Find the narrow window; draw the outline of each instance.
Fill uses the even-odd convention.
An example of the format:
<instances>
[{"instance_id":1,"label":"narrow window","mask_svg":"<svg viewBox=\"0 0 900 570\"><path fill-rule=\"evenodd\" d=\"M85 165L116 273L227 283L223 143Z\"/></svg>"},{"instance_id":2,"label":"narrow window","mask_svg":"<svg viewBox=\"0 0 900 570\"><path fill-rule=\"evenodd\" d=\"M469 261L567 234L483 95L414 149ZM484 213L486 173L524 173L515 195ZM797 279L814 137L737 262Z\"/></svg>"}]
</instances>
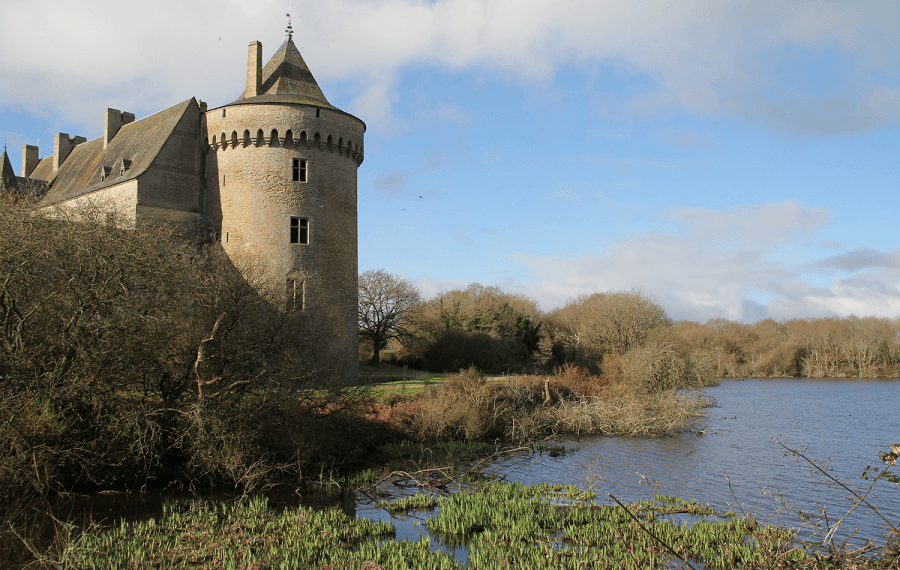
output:
<instances>
[{"instance_id":1,"label":"narrow window","mask_svg":"<svg viewBox=\"0 0 900 570\"><path fill-rule=\"evenodd\" d=\"M226 109L223 108L222 111L222 117L226 117Z\"/></svg>"},{"instance_id":2,"label":"narrow window","mask_svg":"<svg viewBox=\"0 0 900 570\"><path fill-rule=\"evenodd\" d=\"M292 161L292 181L299 182L307 182L307 160L303 159L294 158Z\"/></svg>"},{"instance_id":3,"label":"narrow window","mask_svg":"<svg viewBox=\"0 0 900 570\"><path fill-rule=\"evenodd\" d=\"M300 279L292 278L287 278L287 295L288 307L292 310L303 310L305 307L305 281Z\"/></svg>"},{"instance_id":4,"label":"narrow window","mask_svg":"<svg viewBox=\"0 0 900 570\"><path fill-rule=\"evenodd\" d=\"M309 222L308 218L296 217L290 217L290 244L309 244Z\"/></svg>"},{"instance_id":5,"label":"narrow window","mask_svg":"<svg viewBox=\"0 0 900 570\"><path fill-rule=\"evenodd\" d=\"M316 111L316 117L320 117L320 109L317 108Z\"/></svg>"}]
</instances>

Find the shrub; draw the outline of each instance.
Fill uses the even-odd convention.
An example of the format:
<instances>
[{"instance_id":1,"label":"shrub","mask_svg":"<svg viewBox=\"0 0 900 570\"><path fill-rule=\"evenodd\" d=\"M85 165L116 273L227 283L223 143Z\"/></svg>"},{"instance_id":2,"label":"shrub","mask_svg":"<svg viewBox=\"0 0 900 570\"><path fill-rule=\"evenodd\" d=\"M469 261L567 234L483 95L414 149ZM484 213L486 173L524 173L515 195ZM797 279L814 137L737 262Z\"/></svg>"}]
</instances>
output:
<instances>
[{"instance_id":1,"label":"shrub","mask_svg":"<svg viewBox=\"0 0 900 570\"><path fill-rule=\"evenodd\" d=\"M706 354L698 351L683 357L676 344L665 340L661 340L646 346L633 349L626 353L621 362L621 371L626 383L651 393L656 393L681 388L697 388L716 382L713 360Z\"/></svg>"},{"instance_id":2,"label":"shrub","mask_svg":"<svg viewBox=\"0 0 900 570\"><path fill-rule=\"evenodd\" d=\"M24 205L6 204L0 210L0 420L0 492L6 496L23 492L138 486L154 480L191 479L202 483L226 482L251 488L291 464L295 472L319 451L313 426L334 413L327 407L337 396L320 390L329 370L310 355L327 352L300 333L302 323L257 292L257 285L240 273L217 247L184 242L166 228L147 225L124 231L107 222L105 213L89 209L77 213L77 221L47 218Z\"/></svg>"},{"instance_id":3,"label":"shrub","mask_svg":"<svg viewBox=\"0 0 900 570\"><path fill-rule=\"evenodd\" d=\"M429 370L435 371L458 370L473 367L484 372L501 372L521 369L527 356L527 351L523 343L515 337L498 337L485 333L471 333L456 329L451 329L443 332L424 352L424 359Z\"/></svg>"},{"instance_id":4,"label":"shrub","mask_svg":"<svg viewBox=\"0 0 900 570\"><path fill-rule=\"evenodd\" d=\"M412 421L414 431L420 439L462 439L470 441L487 437L503 436L503 418L508 410L506 405L499 396L501 387L489 385L478 370L470 367L447 380L442 384L429 389L418 398Z\"/></svg>"}]
</instances>

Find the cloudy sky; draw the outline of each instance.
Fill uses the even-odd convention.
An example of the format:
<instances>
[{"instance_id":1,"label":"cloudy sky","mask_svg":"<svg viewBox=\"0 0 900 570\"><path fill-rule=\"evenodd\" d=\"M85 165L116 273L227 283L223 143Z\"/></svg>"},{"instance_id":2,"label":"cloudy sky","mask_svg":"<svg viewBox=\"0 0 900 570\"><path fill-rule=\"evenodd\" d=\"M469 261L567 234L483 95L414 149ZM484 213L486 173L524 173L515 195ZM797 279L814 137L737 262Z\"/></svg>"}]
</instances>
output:
<instances>
[{"instance_id":1,"label":"cloudy sky","mask_svg":"<svg viewBox=\"0 0 900 570\"><path fill-rule=\"evenodd\" d=\"M313 1L159 0L152 2L2 0L0 7L0 135L18 172L22 144L39 144L42 156L51 152L55 132L97 138L106 107L134 112L139 118L194 96L216 106L235 100L244 89L247 44L260 39L267 60L284 39L285 12L292 11L295 41L330 102L367 122L366 158L359 172L359 271L382 268L413 280L427 295L477 282L529 295L547 311L582 293L639 287L659 298L673 317L703 321L717 316L742 321L835 315L900 316L900 192L900 3L893 1L644 0L343 0Z\"/></svg>"}]
</instances>

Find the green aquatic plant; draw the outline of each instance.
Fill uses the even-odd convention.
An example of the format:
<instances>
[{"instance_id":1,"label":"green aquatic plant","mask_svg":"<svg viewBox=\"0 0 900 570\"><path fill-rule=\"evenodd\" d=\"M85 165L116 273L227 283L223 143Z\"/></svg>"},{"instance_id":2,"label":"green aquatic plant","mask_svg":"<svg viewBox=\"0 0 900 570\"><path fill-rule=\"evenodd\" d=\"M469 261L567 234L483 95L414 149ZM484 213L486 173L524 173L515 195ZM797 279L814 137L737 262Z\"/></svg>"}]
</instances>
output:
<instances>
[{"instance_id":1,"label":"green aquatic plant","mask_svg":"<svg viewBox=\"0 0 900 570\"><path fill-rule=\"evenodd\" d=\"M417 494L392 501L379 503L382 508L392 513L406 513L423 510L432 509L438 505L438 500L434 495L426 494Z\"/></svg>"},{"instance_id":2,"label":"green aquatic plant","mask_svg":"<svg viewBox=\"0 0 900 570\"><path fill-rule=\"evenodd\" d=\"M467 491L440 497L425 492L382 505L394 514L429 510L421 527L431 533L416 540L395 540L395 527L390 523L353 518L336 509L317 511L302 507L274 510L262 496L222 503L195 501L166 504L158 520L121 523L108 529L91 528L42 560L45 566L63 568L304 568L355 569L368 567L432 569L439 570L522 568L538 570L608 567L633 569L671 567L718 569L743 568L897 568L896 555L886 550L880 557L853 557L825 557L797 540L796 532L732 512L720 513L708 505L664 495L632 503L598 504L595 496L572 485L539 484L530 486L496 481L476 486ZM465 566L444 552L433 552L438 544L469 549Z\"/></svg>"}]
</instances>

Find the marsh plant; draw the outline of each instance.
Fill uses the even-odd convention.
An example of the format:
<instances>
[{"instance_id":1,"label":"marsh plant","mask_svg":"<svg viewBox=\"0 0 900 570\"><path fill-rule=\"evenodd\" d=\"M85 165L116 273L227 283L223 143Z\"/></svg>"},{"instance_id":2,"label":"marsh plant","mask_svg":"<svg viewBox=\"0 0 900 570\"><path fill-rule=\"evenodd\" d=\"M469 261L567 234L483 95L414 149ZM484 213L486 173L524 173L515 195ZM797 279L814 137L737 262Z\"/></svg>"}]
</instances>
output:
<instances>
[{"instance_id":1,"label":"marsh plant","mask_svg":"<svg viewBox=\"0 0 900 570\"><path fill-rule=\"evenodd\" d=\"M706 506L666 496L623 506L598 505L595 496L573 486L551 485L526 486L512 483L489 483L468 492L437 498L429 494L411 496L385 505L393 513L431 513L424 524L431 536L415 541L394 541L395 529L391 523L349 518L338 510L313 511L304 507L274 511L263 498L250 498L227 504L197 502L168 504L159 520L124 523L107 530L91 529L42 561L48 567L103 568L362 568L366 567L456 569L464 566L443 552L431 552L432 540L466 546L470 552L466 568L576 568L622 566L626 568L664 567L678 557L703 564L707 568L764 567L771 561L786 564L803 559L806 553L792 546L792 532L764 525L731 512L718 514ZM677 553L677 557L648 535L648 530ZM670 517L690 515L690 523Z\"/></svg>"},{"instance_id":2,"label":"marsh plant","mask_svg":"<svg viewBox=\"0 0 900 570\"><path fill-rule=\"evenodd\" d=\"M247 497L227 503L196 501L168 503L158 519L118 524L104 530L95 526L81 532L68 525L62 539L50 553L39 554L39 561L45 568L317 568L333 570L367 568L484 569L515 568L550 569L603 568L759 568L895 570L900 567L896 513L882 513L867 500L878 482L899 482L892 470L900 453L900 444L879 455L885 466L863 470L869 487L859 492L832 478L854 499L847 516L857 507L870 509L885 521L889 535L884 546L851 547L834 539L843 519L806 522L799 529L763 521L746 512L719 511L708 505L658 493L651 499L627 503L610 494L600 495L591 481L587 490L574 485L547 484L527 485L497 481L481 481L452 494L438 493L436 488L392 501L381 501L379 505L396 518L414 516L422 523L420 540L395 540L396 530L392 523L350 518L337 509L315 511L305 506L275 509L262 497ZM469 552L465 564L434 548L440 544ZM805 457L804 452L785 447L786 453L793 453L828 478L828 468ZM819 531L817 542L810 534L808 524ZM374 475L368 474L360 480L370 481Z\"/></svg>"}]
</instances>

